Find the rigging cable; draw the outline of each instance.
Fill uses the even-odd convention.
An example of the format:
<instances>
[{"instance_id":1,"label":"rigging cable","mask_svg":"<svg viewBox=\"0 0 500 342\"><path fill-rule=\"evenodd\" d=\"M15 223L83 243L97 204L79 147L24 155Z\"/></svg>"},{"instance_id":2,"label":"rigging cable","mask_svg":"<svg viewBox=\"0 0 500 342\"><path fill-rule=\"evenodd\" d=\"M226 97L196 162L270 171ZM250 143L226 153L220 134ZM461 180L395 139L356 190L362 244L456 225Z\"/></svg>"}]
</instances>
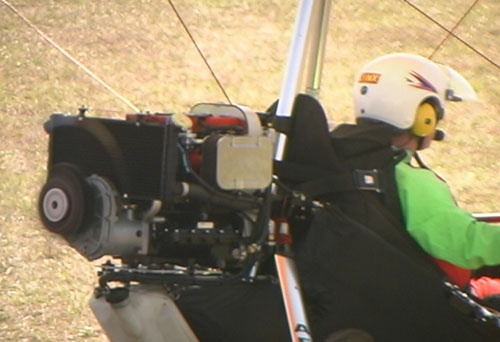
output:
<instances>
[{"instance_id":1,"label":"rigging cable","mask_svg":"<svg viewBox=\"0 0 500 342\"><path fill-rule=\"evenodd\" d=\"M29 26L38 34L48 43L55 48L68 59L79 67L87 73L91 77L105 88L124 103L134 110L136 112L141 112L139 109L100 78L81 63L73 57L65 50L43 32L28 19L6 0L0 0L6 6L25 22Z\"/></svg>"},{"instance_id":2,"label":"rigging cable","mask_svg":"<svg viewBox=\"0 0 500 342\"><path fill-rule=\"evenodd\" d=\"M447 32L448 32L448 34L452 36L458 40L477 54L497 68L500 69L500 65L495 62L488 57L484 54L472 46L461 38L445 27L436 20L422 10L418 7L409 1L407 0L401 0L403 1L416 10L421 14Z\"/></svg>"},{"instance_id":3,"label":"rigging cable","mask_svg":"<svg viewBox=\"0 0 500 342\"><path fill-rule=\"evenodd\" d=\"M428 58L431 59L433 58L436 52L440 49L443 44L449 37L452 31L453 33L456 29L462 22L479 0L475 0L474 2L464 14L451 30L447 34L442 40L439 44L434 50Z\"/></svg>"},{"instance_id":4,"label":"rigging cable","mask_svg":"<svg viewBox=\"0 0 500 342\"><path fill-rule=\"evenodd\" d=\"M169 3L178 19L198 52L207 67L227 100L229 104L233 104L232 103L229 97L224 88L211 67L203 53L199 47L190 31L171 0L168 0Z\"/></svg>"}]
</instances>

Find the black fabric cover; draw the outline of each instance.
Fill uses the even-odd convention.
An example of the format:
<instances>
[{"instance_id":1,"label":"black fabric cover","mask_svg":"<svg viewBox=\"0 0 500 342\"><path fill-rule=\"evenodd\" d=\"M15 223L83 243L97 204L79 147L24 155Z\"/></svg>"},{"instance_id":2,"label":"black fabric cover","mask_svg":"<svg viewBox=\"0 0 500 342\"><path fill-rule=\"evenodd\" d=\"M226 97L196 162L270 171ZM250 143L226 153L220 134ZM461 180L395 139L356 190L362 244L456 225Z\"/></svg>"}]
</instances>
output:
<instances>
[{"instance_id":1,"label":"black fabric cover","mask_svg":"<svg viewBox=\"0 0 500 342\"><path fill-rule=\"evenodd\" d=\"M220 285L213 285L195 288L190 288L180 292L180 296L176 302L181 311L198 338L202 342L285 342L290 340L288 329L286 315L279 284L266 280L253 283L231 283Z\"/></svg>"},{"instance_id":2,"label":"black fabric cover","mask_svg":"<svg viewBox=\"0 0 500 342\"><path fill-rule=\"evenodd\" d=\"M287 134L287 141L284 158L283 159L290 163L296 163L307 166L310 165L320 169L331 171L336 169L340 164L332 147L328 133L328 124L324 110L320 104L314 97L304 94L299 94L295 100L291 118L291 126L290 130Z\"/></svg>"},{"instance_id":3,"label":"black fabric cover","mask_svg":"<svg viewBox=\"0 0 500 342\"><path fill-rule=\"evenodd\" d=\"M316 211L307 237L297 254L296 259L302 288L315 341L322 341L333 332L351 328L361 329L374 337L375 341L403 341L407 342L438 341L498 341L499 334L488 335L483 327L451 306L440 274L433 268L422 267L411 254L404 253L382 239L366 227L348 218L334 206Z\"/></svg>"},{"instance_id":4,"label":"black fabric cover","mask_svg":"<svg viewBox=\"0 0 500 342\"><path fill-rule=\"evenodd\" d=\"M349 124L342 124L330 133L331 143L339 160L339 164L343 170L353 170L357 169L370 170L378 169L381 185L381 192L365 191L354 191L355 195L368 194L372 197L376 198L401 225L402 221L401 212L395 179L395 166L405 155L405 151L397 151L392 148L391 143L392 128L383 124L355 125ZM342 193L342 202L346 201L346 194ZM345 209L356 207L357 205L346 205ZM362 202L356 200L358 205Z\"/></svg>"},{"instance_id":5,"label":"black fabric cover","mask_svg":"<svg viewBox=\"0 0 500 342\"><path fill-rule=\"evenodd\" d=\"M330 133L331 143L345 172L349 173L356 169L371 170L377 170L381 189L380 192L368 190L353 189L339 192L334 189L325 189L321 199L334 204L344 214L364 226L394 247L407 254L417 263L433 269L437 269L435 265L430 261L428 256L408 234L404 226L395 177L395 166L405 155L404 151L396 151L391 146L391 128L385 125L360 125L342 124Z\"/></svg>"}]
</instances>

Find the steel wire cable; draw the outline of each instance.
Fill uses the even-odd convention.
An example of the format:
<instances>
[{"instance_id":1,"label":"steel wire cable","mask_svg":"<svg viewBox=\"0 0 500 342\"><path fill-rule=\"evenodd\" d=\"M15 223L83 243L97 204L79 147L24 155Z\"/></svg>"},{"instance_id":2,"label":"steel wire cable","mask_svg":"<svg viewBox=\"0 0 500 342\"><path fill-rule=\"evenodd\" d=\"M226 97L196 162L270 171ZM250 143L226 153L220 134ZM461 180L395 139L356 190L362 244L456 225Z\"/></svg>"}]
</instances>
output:
<instances>
[{"instance_id":1,"label":"steel wire cable","mask_svg":"<svg viewBox=\"0 0 500 342\"><path fill-rule=\"evenodd\" d=\"M468 15L478 2L480 0L475 0L474 2L454 26L441 41L428 58L432 59L437 52L448 38L450 37L452 31L453 33L463 21L467 15Z\"/></svg>"},{"instance_id":2,"label":"steel wire cable","mask_svg":"<svg viewBox=\"0 0 500 342\"><path fill-rule=\"evenodd\" d=\"M49 37L35 25L26 17L12 5L6 0L0 0L8 8L12 11L20 18L39 35L50 45L52 46L67 58L73 63L83 70L92 78L100 84L106 89L110 92L116 97L135 111L137 112L141 112L138 107L137 107L128 100L105 82L98 76L90 70Z\"/></svg>"},{"instance_id":3,"label":"steel wire cable","mask_svg":"<svg viewBox=\"0 0 500 342\"><path fill-rule=\"evenodd\" d=\"M408 0L401 0L424 16L438 26L447 32L447 34L452 36L484 59L497 68L500 69L500 65L491 59L483 53L464 40L454 33L452 31L459 25L463 18L459 22L452 30L450 30L429 15L424 11L412 3ZM464 17L468 14L469 10L464 16ZM472 7L476 4L474 3Z\"/></svg>"},{"instance_id":4,"label":"steel wire cable","mask_svg":"<svg viewBox=\"0 0 500 342\"><path fill-rule=\"evenodd\" d=\"M221 83L200 48L187 26L171 0L168 0L169 3L174 12L178 19L184 29L204 62L206 66L209 70L212 76L221 90L230 105L232 103L229 97Z\"/></svg>"}]
</instances>

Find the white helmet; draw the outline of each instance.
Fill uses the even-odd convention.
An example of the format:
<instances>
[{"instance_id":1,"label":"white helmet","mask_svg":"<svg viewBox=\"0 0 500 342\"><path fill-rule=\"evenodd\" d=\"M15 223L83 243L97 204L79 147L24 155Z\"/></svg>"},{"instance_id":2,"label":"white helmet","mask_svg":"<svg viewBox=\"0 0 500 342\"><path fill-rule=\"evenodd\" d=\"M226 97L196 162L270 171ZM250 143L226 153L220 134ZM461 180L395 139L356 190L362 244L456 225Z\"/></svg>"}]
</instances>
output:
<instances>
[{"instance_id":1,"label":"white helmet","mask_svg":"<svg viewBox=\"0 0 500 342\"><path fill-rule=\"evenodd\" d=\"M443 118L446 100L458 101L462 99L454 94L458 90L469 99L476 99L475 94L472 88L464 78L451 68L437 64L423 57L401 53L388 55L377 58L362 68L355 81L354 88L354 107L356 120L365 118L384 122L403 130L410 130L418 136L424 136L434 131L437 120ZM429 114L431 105L434 110L431 118ZM453 85L456 89L451 89Z\"/></svg>"}]
</instances>

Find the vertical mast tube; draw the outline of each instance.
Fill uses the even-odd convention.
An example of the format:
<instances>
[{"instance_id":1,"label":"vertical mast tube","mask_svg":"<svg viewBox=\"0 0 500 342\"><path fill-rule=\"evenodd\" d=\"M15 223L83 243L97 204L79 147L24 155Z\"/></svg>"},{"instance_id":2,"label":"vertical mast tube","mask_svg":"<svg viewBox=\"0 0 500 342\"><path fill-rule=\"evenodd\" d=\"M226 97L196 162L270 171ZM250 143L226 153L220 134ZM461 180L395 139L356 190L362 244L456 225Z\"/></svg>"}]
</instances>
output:
<instances>
[{"instance_id":1,"label":"vertical mast tube","mask_svg":"<svg viewBox=\"0 0 500 342\"><path fill-rule=\"evenodd\" d=\"M311 30L314 4L316 0L302 0L299 9L296 20L295 29L284 77L282 83L276 115L279 116L291 116L293 104L300 85L303 68L307 53L307 43ZM286 139L285 135L279 133L276 146L275 158L282 161Z\"/></svg>"},{"instance_id":2,"label":"vertical mast tube","mask_svg":"<svg viewBox=\"0 0 500 342\"><path fill-rule=\"evenodd\" d=\"M310 56L307 79L306 80L306 93L316 98L319 98L322 70L323 72L324 57L328 31L328 26L330 14L331 0L320 0L314 5L320 7L314 10L313 24L314 22L313 30L310 41Z\"/></svg>"},{"instance_id":3,"label":"vertical mast tube","mask_svg":"<svg viewBox=\"0 0 500 342\"><path fill-rule=\"evenodd\" d=\"M290 117L295 99L300 87L306 60L308 56L308 49L311 51L307 83L308 90L319 92L320 74L321 74L327 31L327 27L329 15L325 11L329 12L331 0L302 0L297 14L295 30L290 50L287 64L283 80L276 113L277 117ZM312 342L311 336L301 292L293 258L285 254L275 254L275 261L286 311L292 342ZM276 143L275 160L283 160L286 135L279 133Z\"/></svg>"}]
</instances>

